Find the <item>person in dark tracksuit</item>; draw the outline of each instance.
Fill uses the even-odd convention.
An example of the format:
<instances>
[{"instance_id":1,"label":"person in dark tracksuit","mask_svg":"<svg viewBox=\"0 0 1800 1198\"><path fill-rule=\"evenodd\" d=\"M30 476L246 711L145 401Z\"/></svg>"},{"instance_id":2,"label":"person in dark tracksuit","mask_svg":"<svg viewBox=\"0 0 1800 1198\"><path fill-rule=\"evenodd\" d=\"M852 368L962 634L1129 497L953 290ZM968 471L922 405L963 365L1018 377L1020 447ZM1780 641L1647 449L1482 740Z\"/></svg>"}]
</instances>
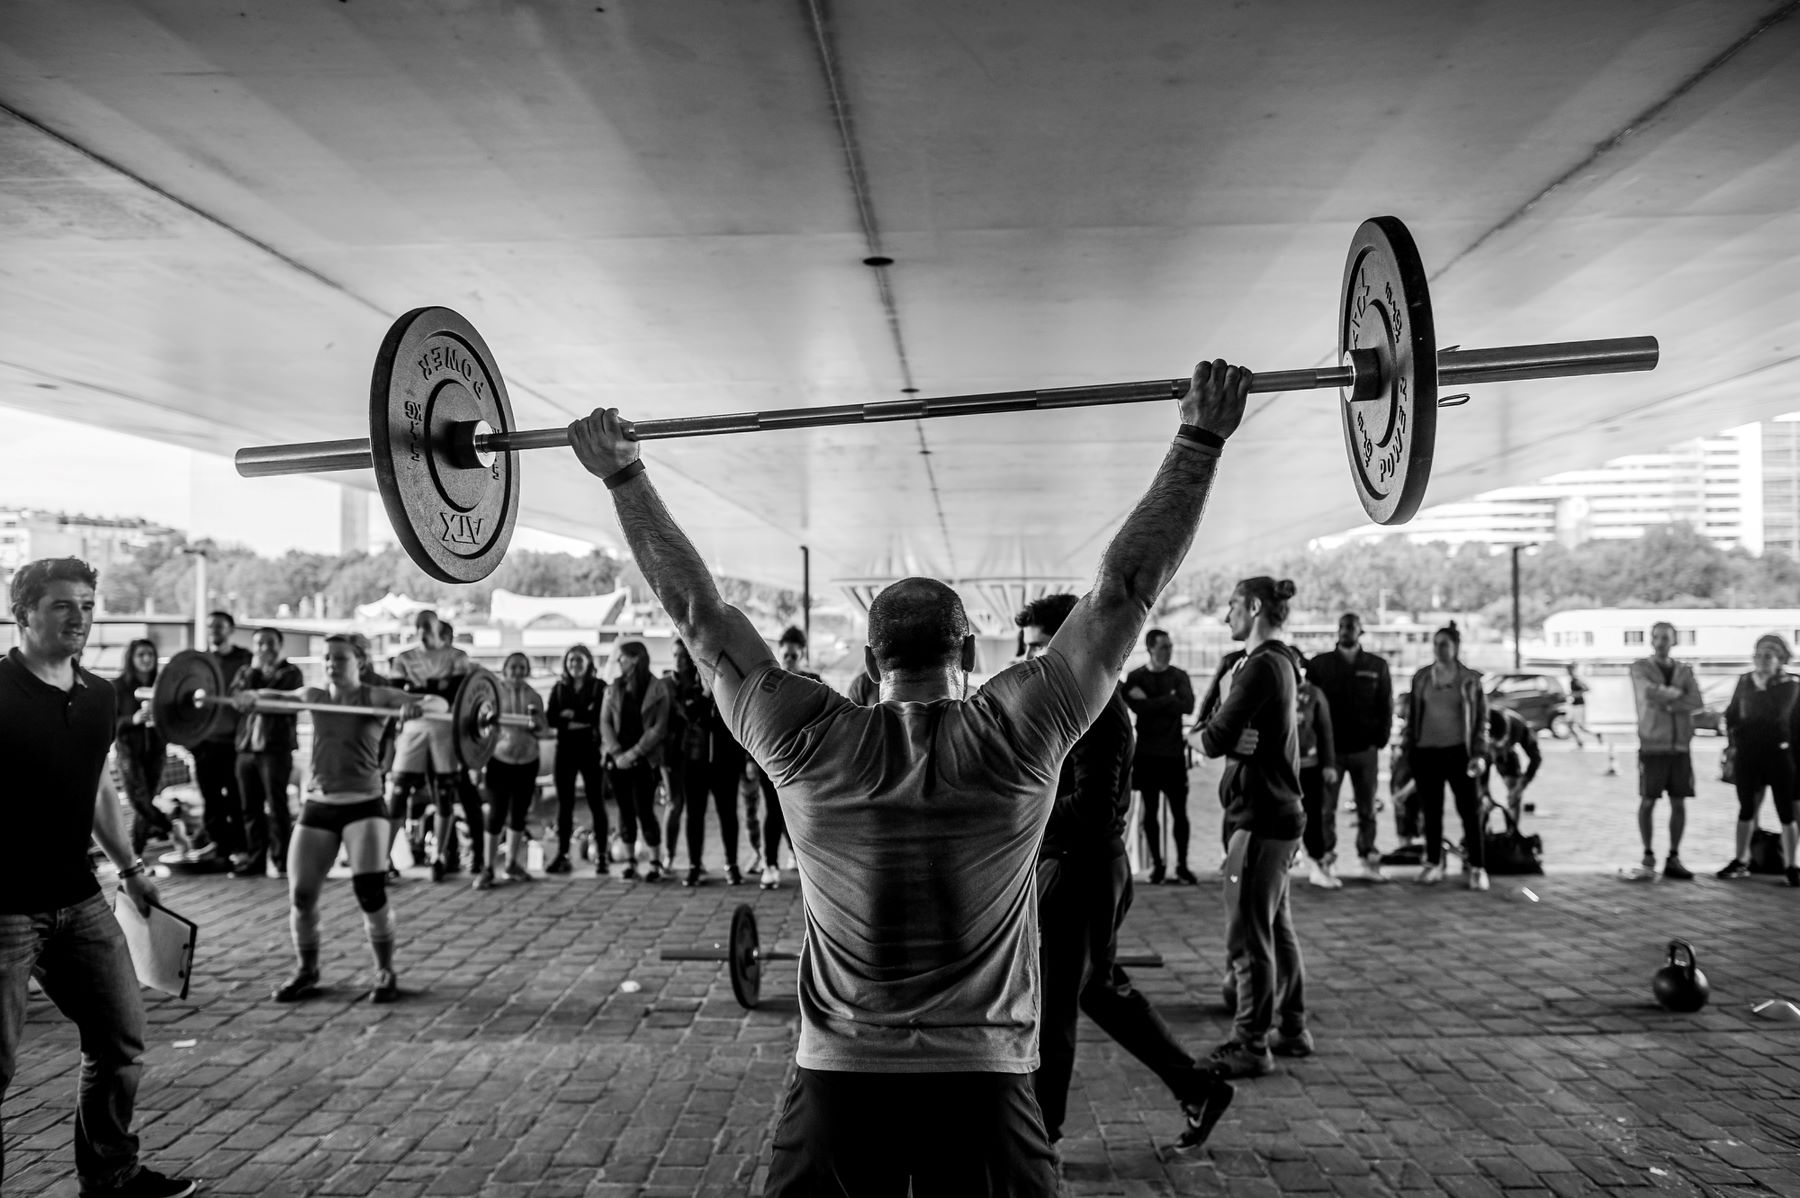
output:
<instances>
[{"instance_id":1,"label":"person in dark tracksuit","mask_svg":"<svg viewBox=\"0 0 1800 1198\"><path fill-rule=\"evenodd\" d=\"M1187 672L1171 664L1173 641L1163 629L1151 629L1144 638L1150 662L1130 672L1124 683L1124 698L1137 721L1137 747L1133 764L1132 785L1143 798L1143 823L1152 858L1149 882L1160 884L1166 877L1158 815L1165 795L1168 801L1168 819L1174 845L1174 881L1185 885L1198 881L1188 867L1189 821L1187 809L1188 787L1188 750L1183 735L1184 718L1194 712L1195 696Z\"/></svg>"},{"instance_id":2,"label":"person in dark tracksuit","mask_svg":"<svg viewBox=\"0 0 1800 1198\"><path fill-rule=\"evenodd\" d=\"M1291 581L1258 576L1240 582L1231 597L1226 618L1232 637L1245 643L1245 649L1229 672L1217 680L1218 703L1199 731L1205 756L1228 758L1219 788L1227 835L1224 898L1229 969L1226 990L1234 995L1235 1023L1232 1039L1219 1046L1209 1059L1226 1077L1263 1075L1273 1071L1272 1055L1307 1056L1314 1048L1305 1020L1303 960L1289 910L1288 867L1305 826L1298 772L1297 701L1298 673L1287 646L1277 638L1296 588Z\"/></svg>"},{"instance_id":3,"label":"person in dark tracksuit","mask_svg":"<svg viewBox=\"0 0 1800 1198\"><path fill-rule=\"evenodd\" d=\"M1099 1027L1151 1069L1173 1093L1189 1122L1180 1147L1199 1147L1232 1098L1231 1085L1183 1049L1159 1014L1116 962L1119 929L1131 905L1133 886L1123 833L1131 801L1135 738L1126 699L1116 687L1110 701L1062 762L1054 805L1042 839L1037 870L1043 994L1038 1067L1032 1079L1050 1141L1060 1139L1075 1059L1078 1015L1085 1011ZM1073 594L1053 594L1031 601L1017 615L1029 658L1044 652L1078 600Z\"/></svg>"}]
</instances>

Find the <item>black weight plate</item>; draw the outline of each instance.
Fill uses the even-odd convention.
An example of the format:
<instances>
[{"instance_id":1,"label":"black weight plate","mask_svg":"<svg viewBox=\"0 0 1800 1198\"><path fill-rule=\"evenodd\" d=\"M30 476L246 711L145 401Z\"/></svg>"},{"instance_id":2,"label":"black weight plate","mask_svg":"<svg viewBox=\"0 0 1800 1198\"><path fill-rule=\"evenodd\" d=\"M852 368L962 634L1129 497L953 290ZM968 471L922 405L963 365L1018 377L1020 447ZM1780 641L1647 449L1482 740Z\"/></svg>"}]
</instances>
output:
<instances>
[{"instance_id":1,"label":"black weight plate","mask_svg":"<svg viewBox=\"0 0 1800 1198\"><path fill-rule=\"evenodd\" d=\"M484 421L495 431L511 431L513 417L503 381L485 342L466 319L446 308L430 307L411 310L392 325L382 344L373 372L370 401L370 446L378 488L395 533L411 559L430 576L446 582L474 582L489 575L501 562L518 518L519 477L515 453L491 454L488 463L456 461L449 432L458 422Z\"/></svg>"},{"instance_id":2,"label":"black weight plate","mask_svg":"<svg viewBox=\"0 0 1800 1198\"><path fill-rule=\"evenodd\" d=\"M481 769L492 758L499 735L498 719L501 713L501 693L498 678L488 670L477 667L465 676L454 693L450 714L457 760L466 769Z\"/></svg>"},{"instance_id":3,"label":"black weight plate","mask_svg":"<svg viewBox=\"0 0 1800 1198\"><path fill-rule=\"evenodd\" d=\"M174 654L158 673L152 699L152 714L157 730L170 742L190 748L211 736L221 726L222 710L213 704L195 705L194 698L197 692L222 698L226 689L218 665L209 654L192 650L184 650Z\"/></svg>"},{"instance_id":4,"label":"black weight plate","mask_svg":"<svg viewBox=\"0 0 1800 1198\"><path fill-rule=\"evenodd\" d=\"M748 904L739 904L734 911L731 924L729 947L730 954L729 971L734 997L744 1009L755 1009L760 999L761 965L759 937L753 908Z\"/></svg>"},{"instance_id":5,"label":"black weight plate","mask_svg":"<svg viewBox=\"0 0 1800 1198\"><path fill-rule=\"evenodd\" d=\"M1365 511L1378 524L1396 524L1410 520L1421 504L1429 481L1437 428L1437 364L1435 331L1424 268L1411 235L1398 217L1377 217L1362 223L1352 241L1343 279L1339 343L1340 361L1348 365L1350 350L1373 350L1381 362L1381 384L1368 399L1343 398L1344 429L1354 483Z\"/></svg>"}]
</instances>

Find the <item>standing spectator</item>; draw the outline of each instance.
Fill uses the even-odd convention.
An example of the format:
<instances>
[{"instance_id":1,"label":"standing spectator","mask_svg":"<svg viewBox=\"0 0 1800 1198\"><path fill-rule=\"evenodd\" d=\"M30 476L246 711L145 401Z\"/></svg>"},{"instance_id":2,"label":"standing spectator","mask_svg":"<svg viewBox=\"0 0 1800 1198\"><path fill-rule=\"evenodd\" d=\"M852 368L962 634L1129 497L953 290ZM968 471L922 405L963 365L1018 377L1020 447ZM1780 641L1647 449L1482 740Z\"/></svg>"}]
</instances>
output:
<instances>
[{"instance_id":1,"label":"standing spectator","mask_svg":"<svg viewBox=\"0 0 1800 1198\"><path fill-rule=\"evenodd\" d=\"M1592 729L1587 720L1587 704L1586 697L1591 688L1579 674L1579 663L1572 661L1567 664L1569 683L1569 729L1579 748L1586 747L1581 735L1586 732L1593 736L1600 745L1605 745L1604 734Z\"/></svg>"},{"instance_id":2,"label":"standing spectator","mask_svg":"<svg viewBox=\"0 0 1800 1198\"><path fill-rule=\"evenodd\" d=\"M732 735L704 674L700 674L699 695L689 706L682 750L685 757L685 779L689 870L684 877L684 886L698 886L704 874L702 860L707 799L710 794L717 815L728 885L741 885L743 878L737 862L739 842L737 803L740 779L744 776L745 752Z\"/></svg>"},{"instance_id":3,"label":"standing spectator","mask_svg":"<svg viewBox=\"0 0 1800 1198\"><path fill-rule=\"evenodd\" d=\"M158 672L158 653L154 642L147 639L132 640L125 653L123 672L114 683L116 694L116 760L128 803L133 811L130 839L134 854L141 855L152 835L169 837L178 851L187 852L186 828L156 807L154 801L161 790L166 756L166 740L155 727L149 702L136 696L139 689L153 689Z\"/></svg>"},{"instance_id":4,"label":"standing spectator","mask_svg":"<svg viewBox=\"0 0 1800 1198\"><path fill-rule=\"evenodd\" d=\"M498 714L530 717L530 727L502 725L485 774L489 800L486 822L486 868L479 872L472 889L487 890L494 888L497 869L501 867L500 844L503 829L509 835L503 873L510 881L531 881L525 862L525 833L530 809L537 794L540 754L538 736L547 727L542 699L529 682L532 662L524 652L512 652L504 661Z\"/></svg>"},{"instance_id":5,"label":"standing spectator","mask_svg":"<svg viewBox=\"0 0 1800 1198\"><path fill-rule=\"evenodd\" d=\"M1690 747L1693 733L1693 714L1704 706L1692 668L1670 656L1678 635L1673 625L1665 621L1654 624L1650 631L1653 655L1633 662L1629 670L1638 720L1640 800L1637 820L1644 849L1640 876L1654 875L1653 820L1656 800L1666 793L1669 800L1669 849L1662 875L1671 880L1690 880L1694 875L1682 863L1678 854L1685 825L1685 801L1695 793Z\"/></svg>"},{"instance_id":6,"label":"standing spectator","mask_svg":"<svg viewBox=\"0 0 1800 1198\"><path fill-rule=\"evenodd\" d=\"M293 819L288 796L294 752L298 749L297 715L254 711L238 718L235 771L244 804L245 858L233 866L232 874L241 877L266 877L270 861L284 878ZM283 634L274 628L262 628L255 634L253 660L239 671L228 688L231 694L246 690L296 691L305 684L301 671L282 656Z\"/></svg>"},{"instance_id":7,"label":"standing spectator","mask_svg":"<svg viewBox=\"0 0 1800 1198\"><path fill-rule=\"evenodd\" d=\"M622 839L630 854L621 877L632 882L638 880L635 849L640 833L650 852L644 879L652 882L661 881L660 834L655 808L655 791L671 701L666 683L651 673L648 649L639 641L626 641L615 649L621 675L607 690L602 703L601 733L608 790L617 798Z\"/></svg>"},{"instance_id":8,"label":"standing spectator","mask_svg":"<svg viewBox=\"0 0 1800 1198\"><path fill-rule=\"evenodd\" d=\"M1336 809L1328 795L1338 778L1331 714L1322 689L1302 677L1297 684L1297 725L1298 774L1306 823L1302 841L1308 864L1308 880L1313 886L1328 889L1340 889L1344 883L1334 873L1337 840ZM1304 670L1304 663L1296 657L1296 670Z\"/></svg>"},{"instance_id":9,"label":"standing spectator","mask_svg":"<svg viewBox=\"0 0 1800 1198\"><path fill-rule=\"evenodd\" d=\"M564 653L561 676L551 689L547 712L548 723L556 733L556 748L553 776L558 805L556 854L544 872L555 874L571 873L570 850L574 828L575 784L581 779L590 813L597 876L610 877L606 855L610 835L600 754L599 730L606 683L599 678L590 649L578 643Z\"/></svg>"},{"instance_id":10,"label":"standing spectator","mask_svg":"<svg viewBox=\"0 0 1800 1198\"><path fill-rule=\"evenodd\" d=\"M1304 963L1289 907L1288 867L1305 827L1297 769L1297 673L1286 645L1278 639L1295 589L1292 581L1259 576L1240 581L1231 596L1226 619L1232 638L1246 645L1229 674L1217 681L1220 703L1200 728L1202 750L1209 758L1228 757L1220 784L1228 846L1223 894L1226 915L1227 987L1235 995L1233 1036L1208 1058L1225 1077L1258 1076L1273 1071L1271 1052L1304 1057L1314 1048L1305 1020Z\"/></svg>"},{"instance_id":11,"label":"standing spectator","mask_svg":"<svg viewBox=\"0 0 1800 1198\"><path fill-rule=\"evenodd\" d=\"M202 818L204 831L212 855L236 867L247 861L243 806L236 775L236 733L239 717L230 707L220 707L213 733L192 748L195 779L203 804ZM251 652L233 644L236 622L229 612L213 611L207 617L208 650L219 669L219 676L227 685L252 658Z\"/></svg>"},{"instance_id":12,"label":"standing spectator","mask_svg":"<svg viewBox=\"0 0 1800 1198\"><path fill-rule=\"evenodd\" d=\"M1189 675L1171 664L1172 640L1166 631L1152 628L1144 637L1149 661L1126 676L1124 700L1136 718L1136 749L1132 764L1132 785L1141 795L1144 828L1153 860L1148 882L1159 885L1166 877L1158 815L1163 797L1167 797L1175 860L1174 878L1183 885L1197 881L1187 864L1189 841L1187 747L1183 734L1184 717L1194 712L1195 698Z\"/></svg>"},{"instance_id":13,"label":"standing spectator","mask_svg":"<svg viewBox=\"0 0 1800 1198\"><path fill-rule=\"evenodd\" d=\"M1357 613L1344 613L1339 620L1336 649L1313 657L1307 665L1307 679L1325 693L1332 727L1337 776L1326 780L1324 792L1328 807L1335 813L1342 779L1348 777L1352 789L1358 824L1356 851L1364 879L1385 881L1377 848L1376 797L1380 750L1389 744L1394 707L1393 690L1387 660L1360 647L1363 628Z\"/></svg>"},{"instance_id":14,"label":"standing spectator","mask_svg":"<svg viewBox=\"0 0 1800 1198\"><path fill-rule=\"evenodd\" d=\"M664 674L664 683L670 694L670 711L661 771L667 807L663 832L663 850L662 865L665 872L674 872L689 787L685 778L689 762L687 754L690 709L702 698L700 675L684 643L677 637L671 645L675 668Z\"/></svg>"},{"instance_id":15,"label":"standing spectator","mask_svg":"<svg viewBox=\"0 0 1800 1198\"><path fill-rule=\"evenodd\" d=\"M752 762L764 807L762 826L763 852L763 866L759 886L765 890L778 889L781 880L779 861L781 841L787 836L787 827L776 788L761 767ZM819 675L803 668L806 660L808 646L806 634L796 626L788 626L778 638L778 655L783 670L815 682L822 682Z\"/></svg>"},{"instance_id":16,"label":"standing spectator","mask_svg":"<svg viewBox=\"0 0 1800 1198\"><path fill-rule=\"evenodd\" d=\"M1426 864L1418 879L1423 884L1436 884L1444 879L1443 854L1444 789L1447 784L1454 797L1464 834L1465 883L1472 890L1488 890L1489 882L1485 867L1483 819L1477 781L1487 767L1487 709L1479 672L1460 663L1460 633L1454 620L1433 635L1434 662L1414 673L1403 736L1423 820Z\"/></svg>"},{"instance_id":17,"label":"standing spectator","mask_svg":"<svg viewBox=\"0 0 1800 1198\"><path fill-rule=\"evenodd\" d=\"M1800 887L1800 869L1796 865L1796 849L1800 844L1800 827L1795 821L1796 747L1800 747L1800 680L1784 671L1793 654L1784 638L1772 633L1760 637L1754 645L1753 670L1740 677L1723 717L1735 759L1734 779L1739 805L1734 858L1715 875L1726 880L1749 877L1748 861L1764 789L1769 790L1780 826L1785 877L1789 887Z\"/></svg>"},{"instance_id":18,"label":"standing spectator","mask_svg":"<svg viewBox=\"0 0 1800 1198\"><path fill-rule=\"evenodd\" d=\"M10 605L19 643L0 660L0 759L6 762L0 793L13 852L0 876L0 1102L14 1075L30 1006L29 983L35 978L44 993L79 1030L80 1060L71 1133L80 1194L116 1198L181 1198L197 1189L192 1181L168 1177L139 1163L139 1139L131 1127L143 1067L145 1012L125 938L89 862L90 843L96 843L118 870L119 888L143 915L160 897L130 847L114 788L105 768L119 706L114 689L78 664L92 627L97 573L83 561L66 558L27 562L10 580ZM0 1148L0 1191L4 1191L4 1152Z\"/></svg>"},{"instance_id":19,"label":"standing spectator","mask_svg":"<svg viewBox=\"0 0 1800 1198\"><path fill-rule=\"evenodd\" d=\"M435 883L460 867L455 853L454 808L460 801L470 834L472 863L478 873L483 864L480 797L465 792L466 772L458 765L455 752L455 731L449 722L416 720L402 724L395 740L390 816L397 828L404 822L412 831L412 849L415 862L426 858L421 817L427 795L436 813L436 846L429 866ZM447 712L457 687L473 667L465 652L451 645L452 628L440 620L435 611L426 608L413 617L417 644L394 657L392 676L398 688L423 697L422 709L432 715Z\"/></svg>"}]
</instances>

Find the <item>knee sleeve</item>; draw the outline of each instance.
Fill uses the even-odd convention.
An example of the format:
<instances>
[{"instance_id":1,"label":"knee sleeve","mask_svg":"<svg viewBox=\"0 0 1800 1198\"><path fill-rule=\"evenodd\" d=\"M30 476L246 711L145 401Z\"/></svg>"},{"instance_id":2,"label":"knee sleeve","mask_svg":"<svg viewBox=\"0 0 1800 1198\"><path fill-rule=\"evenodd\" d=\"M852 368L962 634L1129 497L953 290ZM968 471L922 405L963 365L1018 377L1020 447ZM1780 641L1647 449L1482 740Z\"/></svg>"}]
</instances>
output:
<instances>
[{"instance_id":1,"label":"knee sleeve","mask_svg":"<svg viewBox=\"0 0 1800 1198\"><path fill-rule=\"evenodd\" d=\"M352 885L358 904L365 913L374 913L383 909L387 904L386 888L387 882L385 870L355 874L352 879Z\"/></svg>"}]
</instances>

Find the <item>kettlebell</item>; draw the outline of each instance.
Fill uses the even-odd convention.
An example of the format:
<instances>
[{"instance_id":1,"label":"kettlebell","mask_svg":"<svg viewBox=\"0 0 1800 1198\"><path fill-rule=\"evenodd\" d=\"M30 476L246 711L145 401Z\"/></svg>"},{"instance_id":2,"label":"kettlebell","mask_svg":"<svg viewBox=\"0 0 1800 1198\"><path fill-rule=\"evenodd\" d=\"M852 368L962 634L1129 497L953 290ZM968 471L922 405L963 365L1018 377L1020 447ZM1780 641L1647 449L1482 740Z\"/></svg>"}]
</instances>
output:
<instances>
[{"instance_id":1,"label":"kettlebell","mask_svg":"<svg viewBox=\"0 0 1800 1198\"><path fill-rule=\"evenodd\" d=\"M1655 998L1662 1007L1672 1012L1687 1013L1697 1012L1706 1005L1710 994L1709 984L1704 973L1699 970L1693 949L1686 941L1673 940L1669 942L1667 963L1653 974L1652 985ZM1685 954L1685 964L1678 959Z\"/></svg>"}]
</instances>

